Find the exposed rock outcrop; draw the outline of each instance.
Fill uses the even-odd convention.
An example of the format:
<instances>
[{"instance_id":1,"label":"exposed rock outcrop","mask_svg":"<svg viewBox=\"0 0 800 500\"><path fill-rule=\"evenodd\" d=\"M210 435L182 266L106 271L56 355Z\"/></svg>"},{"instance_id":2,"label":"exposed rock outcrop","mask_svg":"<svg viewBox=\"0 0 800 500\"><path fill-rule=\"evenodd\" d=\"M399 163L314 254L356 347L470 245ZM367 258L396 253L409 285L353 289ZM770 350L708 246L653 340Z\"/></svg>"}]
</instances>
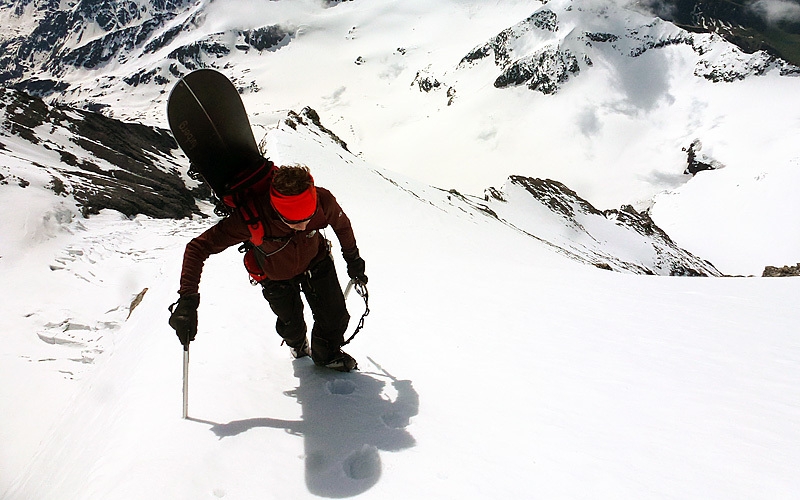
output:
<instances>
[{"instance_id":1,"label":"exposed rock outcrop","mask_svg":"<svg viewBox=\"0 0 800 500\"><path fill-rule=\"evenodd\" d=\"M783 267L766 266L762 274L762 277L783 277L800 276L800 262L795 266L781 266Z\"/></svg>"},{"instance_id":2,"label":"exposed rock outcrop","mask_svg":"<svg viewBox=\"0 0 800 500\"><path fill-rule=\"evenodd\" d=\"M61 163L47 166L31 159L31 167L47 173L51 180L47 186L60 196L72 196L84 215L93 214L105 209L116 210L128 216L142 214L157 218L183 218L199 212L195 202L195 196L204 197L204 191L191 191L186 185L177 168L182 162L177 155L177 144L168 131L138 124L121 122L96 113L59 106L49 106L40 99L18 91L0 88L0 127L7 134L58 154ZM7 177L23 188L30 184L25 174L9 173Z\"/></svg>"}]
</instances>

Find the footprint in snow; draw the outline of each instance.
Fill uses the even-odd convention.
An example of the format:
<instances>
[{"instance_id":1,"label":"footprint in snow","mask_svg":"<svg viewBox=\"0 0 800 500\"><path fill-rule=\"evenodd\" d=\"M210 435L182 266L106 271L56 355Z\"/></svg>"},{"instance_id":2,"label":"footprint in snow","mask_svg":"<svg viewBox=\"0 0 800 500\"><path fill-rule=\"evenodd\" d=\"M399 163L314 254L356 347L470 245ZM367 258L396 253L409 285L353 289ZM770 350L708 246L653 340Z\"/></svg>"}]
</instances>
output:
<instances>
[{"instance_id":1,"label":"footprint in snow","mask_svg":"<svg viewBox=\"0 0 800 500\"><path fill-rule=\"evenodd\" d=\"M344 395L348 395L353 393L356 389L356 384L351 381L347 380L339 379L335 379L327 382L327 389L331 394Z\"/></svg>"},{"instance_id":2,"label":"footprint in snow","mask_svg":"<svg viewBox=\"0 0 800 500\"><path fill-rule=\"evenodd\" d=\"M352 453L345 461L343 465L345 473L349 478L356 480L364 480L379 477L381 472L381 465L380 456L377 447L371 445L365 444L361 449Z\"/></svg>"}]
</instances>

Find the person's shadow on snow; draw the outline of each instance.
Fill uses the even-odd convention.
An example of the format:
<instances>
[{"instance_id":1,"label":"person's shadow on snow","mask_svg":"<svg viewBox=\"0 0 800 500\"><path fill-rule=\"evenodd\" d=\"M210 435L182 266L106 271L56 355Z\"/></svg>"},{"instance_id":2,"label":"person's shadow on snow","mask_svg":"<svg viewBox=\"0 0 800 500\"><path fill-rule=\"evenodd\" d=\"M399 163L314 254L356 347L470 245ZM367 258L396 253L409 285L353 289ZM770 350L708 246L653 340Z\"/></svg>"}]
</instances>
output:
<instances>
[{"instance_id":1,"label":"person's shadow on snow","mask_svg":"<svg viewBox=\"0 0 800 500\"><path fill-rule=\"evenodd\" d=\"M293 361L295 376L300 380L296 390L285 392L287 396L295 397L302 406L302 421L293 421L265 418L257 418L235 421L225 424L212 424L211 430L221 438L236 435L256 427L281 428L304 437L306 483L310 492L320 496L336 498L350 497L364 492L376 484L382 471L379 450L397 451L415 446L415 441L406 428L419 409L419 398L410 381L398 380L385 372L371 375L366 372L341 373L317 367L307 358ZM385 395L390 386L395 394Z\"/></svg>"}]
</instances>

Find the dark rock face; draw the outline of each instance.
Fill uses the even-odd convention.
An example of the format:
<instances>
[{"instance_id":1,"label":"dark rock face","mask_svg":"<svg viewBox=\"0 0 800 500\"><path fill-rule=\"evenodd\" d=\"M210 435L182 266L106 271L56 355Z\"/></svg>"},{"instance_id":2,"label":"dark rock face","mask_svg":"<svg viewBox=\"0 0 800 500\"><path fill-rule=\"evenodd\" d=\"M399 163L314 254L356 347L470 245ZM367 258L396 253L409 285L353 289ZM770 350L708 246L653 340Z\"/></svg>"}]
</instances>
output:
<instances>
[{"instance_id":1,"label":"dark rock face","mask_svg":"<svg viewBox=\"0 0 800 500\"><path fill-rule=\"evenodd\" d=\"M226 57L235 49L246 52L253 50L260 52L277 50L291 41L293 34L277 25L273 25L252 30L236 31L230 34L236 37L239 41L232 47L227 44L226 39L228 34L222 33L214 34L197 41L172 50L167 57L178 62L186 70L191 71L209 66L209 61ZM145 47L145 51L154 51L163 46L167 45L179 32L192 30L192 23L187 23L179 29L174 29L162 35L162 39L152 42Z\"/></svg>"},{"instance_id":2,"label":"dark rock face","mask_svg":"<svg viewBox=\"0 0 800 500\"><path fill-rule=\"evenodd\" d=\"M128 0L82 0L62 10L60 1L34 2L27 0L19 0L15 6L15 15L31 15L38 22L31 33L4 39L0 44L0 51L6 55L0 61L0 83L21 78L27 70L42 69L54 76L60 75L70 66L92 69L146 42L154 32L190 4L190 0L152 0L140 7L138 3ZM87 28L94 24L107 34L84 44L80 42ZM71 39L78 41L76 48L69 48L67 42Z\"/></svg>"},{"instance_id":3,"label":"dark rock face","mask_svg":"<svg viewBox=\"0 0 800 500\"><path fill-rule=\"evenodd\" d=\"M602 213L585 200L578 196L576 192L570 189L565 185L559 182L547 179L539 179L521 176L510 176L511 183L521 186L535 198L547 206L550 210L563 216L569 219L574 219L577 212L581 212L596 215L602 215Z\"/></svg>"},{"instance_id":4,"label":"dark rock face","mask_svg":"<svg viewBox=\"0 0 800 500\"><path fill-rule=\"evenodd\" d=\"M800 262L795 266L784 266L782 267L766 266L762 274L762 277L783 277L800 276Z\"/></svg>"},{"instance_id":5,"label":"dark rock face","mask_svg":"<svg viewBox=\"0 0 800 500\"><path fill-rule=\"evenodd\" d=\"M128 52L141 45L147 40L154 31L174 16L169 14L149 19L138 25L115 30L103 37L75 49L67 51L50 61L48 68L57 74L66 66L72 66L80 68L93 69L115 58L122 52Z\"/></svg>"},{"instance_id":6,"label":"dark rock face","mask_svg":"<svg viewBox=\"0 0 800 500\"><path fill-rule=\"evenodd\" d=\"M0 83L40 96L64 92L69 88L61 78L75 69L100 70L109 63L124 63L171 46L167 59L145 68L138 67L129 74L121 76L123 82L132 87L144 84L166 85L193 70L210 66L218 59L228 56L234 50L259 52L278 49L291 41L293 33L277 25L212 34L180 46L171 45L179 35L197 29L206 20L203 8L192 0L82 0L72 3L35 0L1 0L0 8L13 9L14 15L31 17L35 24L29 33L9 34L0 33ZM182 14L187 19L178 25L166 27ZM104 34L94 36L98 27ZM90 32L92 40L83 40ZM238 41L234 44L230 43L231 38Z\"/></svg>"},{"instance_id":7,"label":"dark rock face","mask_svg":"<svg viewBox=\"0 0 800 500\"><path fill-rule=\"evenodd\" d=\"M273 49L285 42L292 35L278 25L268 26L253 30L249 30L241 32L245 42L248 46L260 52L261 51Z\"/></svg>"},{"instance_id":8,"label":"dark rock face","mask_svg":"<svg viewBox=\"0 0 800 500\"><path fill-rule=\"evenodd\" d=\"M520 59L509 65L494 82L495 88L502 88L526 84L530 90L537 90L545 94L555 94L562 85L567 82L570 76L580 74L580 68L577 57L568 49L560 50L549 48L538 52L531 56Z\"/></svg>"},{"instance_id":9,"label":"dark rock face","mask_svg":"<svg viewBox=\"0 0 800 500\"><path fill-rule=\"evenodd\" d=\"M681 149L687 153L687 167L684 172L684 174L688 174L695 175L699 172L709 170L715 170L724 166L719 162L704 155L700 154L703 145L699 139L695 139L688 147Z\"/></svg>"},{"instance_id":10,"label":"dark rock face","mask_svg":"<svg viewBox=\"0 0 800 500\"><path fill-rule=\"evenodd\" d=\"M199 212L195 202L195 193L189 190L176 168L181 162L174 154L178 146L168 131L138 124L126 123L87 111L60 106L50 107L40 99L17 91L0 88L0 118L3 128L22 139L58 153L61 160L61 165L49 166L32 163L33 168L45 169L52 178L50 187L57 195L73 197L84 215L94 214L104 209L116 210L128 216L143 215L158 218L183 218Z\"/></svg>"},{"instance_id":11,"label":"dark rock face","mask_svg":"<svg viewBox=\"0 0 800 500\"><path fill-rule=\"evenodd\" d=\"M729 0L675 0L657 1L653 0L644 3L652 7L657 15L690 31L715 33L737 46L747 53L762 50L776 57L783 59L796 66L800 66L800 21L788 19L778 20L773 23L768 23L764 16L760 15L758 3L754 0L735 1Z\"/></svg>"}]
</instances>

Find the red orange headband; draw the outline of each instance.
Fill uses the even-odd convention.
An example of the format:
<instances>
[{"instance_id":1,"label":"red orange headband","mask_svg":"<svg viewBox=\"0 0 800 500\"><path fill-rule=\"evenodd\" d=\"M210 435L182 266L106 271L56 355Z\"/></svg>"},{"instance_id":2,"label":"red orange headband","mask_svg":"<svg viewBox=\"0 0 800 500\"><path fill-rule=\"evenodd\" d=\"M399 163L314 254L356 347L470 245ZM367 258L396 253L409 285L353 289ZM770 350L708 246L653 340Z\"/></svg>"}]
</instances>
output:
<instances>
[{"instance_id":1,"label":"red orange headband","mask_svg":"<svg viewBox=\"0 0 800 500\"><path fill-rule=\"evenodd\" d=\"M288 196L280 193L272 187L270 189L270 200L273 207L284 220L286 223L298 223L310 219L316 211L317 199L317 193L312 179L312 183L309 188L300 194Z\"/></svg>"}]
</instances>

